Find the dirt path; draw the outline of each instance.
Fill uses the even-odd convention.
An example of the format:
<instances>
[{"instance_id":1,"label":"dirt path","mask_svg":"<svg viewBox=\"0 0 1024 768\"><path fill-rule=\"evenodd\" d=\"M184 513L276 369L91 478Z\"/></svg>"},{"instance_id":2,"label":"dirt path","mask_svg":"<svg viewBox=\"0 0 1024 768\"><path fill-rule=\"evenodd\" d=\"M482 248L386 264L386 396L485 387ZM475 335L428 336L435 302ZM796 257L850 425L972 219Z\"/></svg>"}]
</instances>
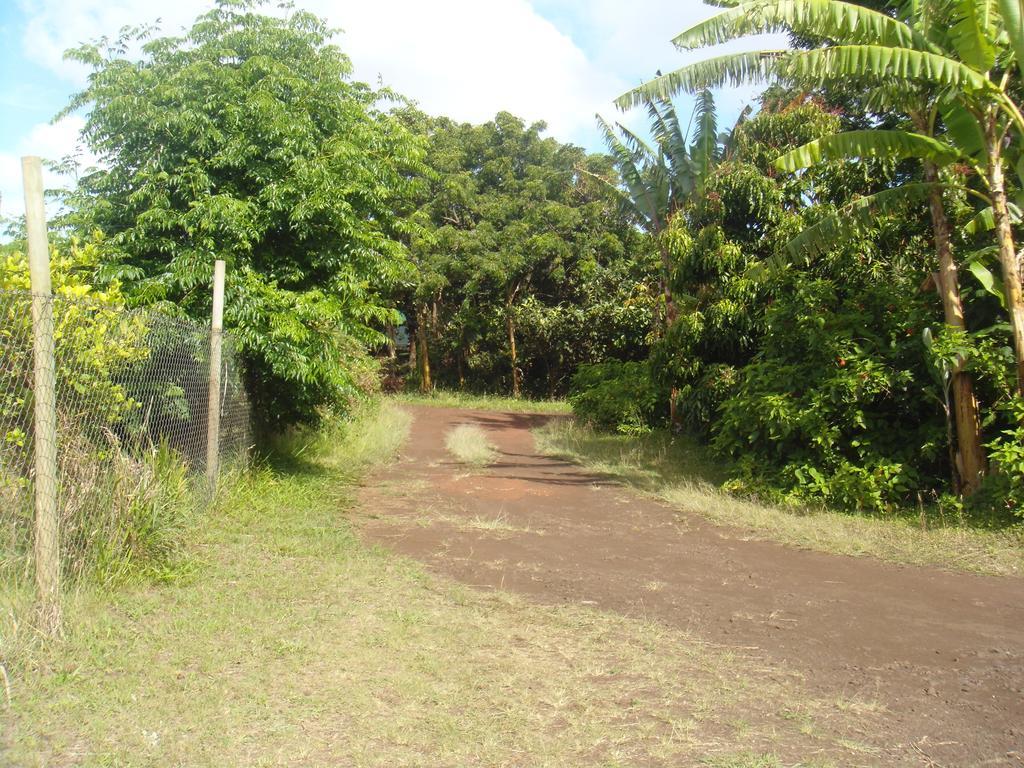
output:
<instances>
[{"instance_id":1,"label":"dirt path","mask_svg":"<svg viewBox=\"0 0 1024 768\"><path fill-rule=\"evenodd\" d=\"M535 454L531 430L549 417L435 408L412 408L416 420L400 461L384 472L364 494L365 536L471 586L517 591L544 602L573 602L661 621L800 673L814 695L875 703L886 710L885 731L870 735L883 764L939 766L1024 765L1024 580L967 575L800 550L770 543L744 540L743 531L712 526L695 515L685 515L572 464ZM469 472L455 462L444 448L444 435L458 423L475 423L485 428L500 451L500 460L486 470Z\"/></svg>"}]
</instances>

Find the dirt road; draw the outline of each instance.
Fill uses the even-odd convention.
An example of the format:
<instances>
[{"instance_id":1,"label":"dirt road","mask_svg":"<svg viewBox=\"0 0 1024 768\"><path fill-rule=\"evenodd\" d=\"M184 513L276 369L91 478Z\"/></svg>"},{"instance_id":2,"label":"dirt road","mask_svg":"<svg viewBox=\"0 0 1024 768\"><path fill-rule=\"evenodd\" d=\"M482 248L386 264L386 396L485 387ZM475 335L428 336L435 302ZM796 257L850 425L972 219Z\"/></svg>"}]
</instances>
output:
<instances>
[{"instance_id":1,"label":"dirt road","mask_svg":"<svg viewBox=\"0 0 1024 768\"><path fill-rule=\"evenodd\" d=\"M744 531L713 526L695 514L683 514L572 464L536 454L530 430L549 417L435 408L414 408L415 422L400 461L378 476L364 496L364 535L390 548L423 561L433 570L479 588L512 590L545 602L573 602L665 622L703 638L799 671L813 694L870 701L885 709L885 729L870 735L881 765L1024 765L1024 580L970 575L811 552L744 538ZM467 471L444 450L445 433L461 422L482 425L501 452L498 462L484 470Z\"/></svg>"}]
</instances>

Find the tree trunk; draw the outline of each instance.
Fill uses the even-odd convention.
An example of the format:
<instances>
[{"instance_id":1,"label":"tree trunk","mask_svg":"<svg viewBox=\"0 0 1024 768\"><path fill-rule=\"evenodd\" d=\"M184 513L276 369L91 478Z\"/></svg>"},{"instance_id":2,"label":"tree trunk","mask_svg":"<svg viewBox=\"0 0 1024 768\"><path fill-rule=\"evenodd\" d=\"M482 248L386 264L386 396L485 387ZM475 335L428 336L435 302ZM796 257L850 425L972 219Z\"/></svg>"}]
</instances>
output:
<instances>
[{"instance_id":1,"label":"tree trunk","mask_svg":"<svg viewBox=\"0 0 1024 768\"><path fill-rule=\"evenodd\" d=\"M513 317L511 304L509 304L507 315L507 328L509 344L509 353L512 371L512 396L517 399L521 396L521 389L520 372L518 366L517 352L515 330L515 325Z\"/></svg>"},{"instance_id":2,"label":"tree trunk","mask_svg":"<svg viewBox=\"0 0 1024 768\"><path fill-rule=\"evenodd\" d=\"M953 461L954 487L969 496L976 490L987 470L987 460L982 444L979 408L971 376L963 370L964 360L960 357L953 368L951 384L956 437L959 461ZM957 266L953 258L948 218L944 208L941 189L933 188L929 193L929 203L939 267L938 285L946 324L961 331L966 330L958 280ZM924 161L924 178L928 183L938 182L938 171L933 163Z\"/></svg>"},{"instance_id":3,"label":"tree trunk","mask_svg":"<svg viewBox=\"0 0 1024 768\"><path fill-rule=\"evenodd\" d=\"M1022 293L1021 272L1017 257L1007 203L1002 166L1001 146L993 120L987 132L989 189L992 202L996 235L1007 306L1009 312L1015 350L1018 394L1024 397L1024 297Z\"/></svg>"},{"instance_id":4,"label":"tree trunk","mask_svg":"<svg viewBox=\"0 0 1024 768\"><path fill-rule=\"evenodd\" d=\"M397 357L397 351L396 328L394 324L390 323L386 323L385 328L385 334L387 338L387 358L393 363Z\"/></svg>"},{"instance_id":5,"label":"tree trunk","mask_svg":"<svg viewBox=\"0 0 1024 768\"><path fill-rule=\"evenodd\" d=\"M418 349L417 359L419 368L420 380L419 388L421 393L425 394L432 391L432 386L427 333L427 319L428 315L424 308L417 312L416 340Z\"/></svg>"},{"instance_id":6,"label":"tree trunk","mask_svg":"<svg viewBox=\"0 0 1024 768\"><path fill-rule=\"evenodd\" d=\"M677 318L677 314L671 287L671 258L666 247L659 243L663 271L661 285L665 303L665 326L666 330L672 325Z\"/></svg>"}]
</instances>

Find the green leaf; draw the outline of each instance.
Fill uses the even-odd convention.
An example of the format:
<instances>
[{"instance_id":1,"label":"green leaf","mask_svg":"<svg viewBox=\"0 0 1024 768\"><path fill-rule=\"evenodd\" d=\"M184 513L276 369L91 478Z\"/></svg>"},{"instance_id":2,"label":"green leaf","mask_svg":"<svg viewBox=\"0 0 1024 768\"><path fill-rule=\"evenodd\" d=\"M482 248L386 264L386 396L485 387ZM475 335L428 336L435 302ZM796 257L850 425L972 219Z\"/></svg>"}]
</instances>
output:
<instances>
[{"instance_id":1,"label":"green leaf","mask_svg":"<svg viewBox=\"0 0 1024 768\"><path fill-rule=\"evenodd\" d=\"M1000 13L1002 17L1002 27L1008 36L1021 77L1024 77L1024 0L997 0Z\"/></svg>"},{"instance_id":2,"label":"green leaf","mask_svg":"<svg viewBox=\"0 0 1024 768\"><path fill-rule=\"evenodd\" d=\"M977 92L985 91L993 87L985 76L957 60L933 53L903 48L869 45L840 45L796 54L787 59L786 73L795 78L814 81L823 84L841 79L862 78L881 82L891 78L919 81Z\"/></svg>"},{"instance_id":3,"label":"green leaf","mask_svg":"<svg viewBox=\"0 0 1024 768\"><path fill-rule=\"evenodd\" d=\"M893 159L916 157L929 160L941 167L957 160L959 155L956 149L941 141L924 135L896 130L861 130L842 133L815 140L784 154L776 160L775 164L780 170L790 172L814 166L826 161L861 159L875 157Z\"/></svg>"},{"instance_id":4,"label":"green leaf","mask_svg":"<svg viewBox=\"0 0 1024 768\"><path fill-rule=\"evenodd\" d=\"M941 114L949 136L964 155L974 157L984 152L985 140L981 127L975 117L959 101L944 100L939 103L939 110Z\"/></svg>"},{"instance_id":5,"label":"green leaf","mask_svg":"<svg viewBox=\"0 0 1024 768\"><path fill-rule=\"evenodd\" d=\"M854 200L835 213L826 217L807 228L785 246L792 257L803 256L809 258L825 252L836 245L841 238L850 236L870 226L880 213L892 211L907 203L924 201L931 190L944 187L939 183L912 182Z\"/></svg>"},{"instance_id":6,"label":"green leaf","mask_svg":"<svg viewBox=\"0 0 1024 768\"><path fill-rule=\"evenodd\" d=\"M716 114L714 100L710 90L704 90L698 98L695 109L696 127L691 155L696 166L698 185L702 185L711 167L717 158L718 152L718 135Z\"/></svg>"},{"instance_id":7,"label":"green leaf","mask_svg":"<svg viewBox=\"0 0 1024 768\"><path fill-rule=\"evenodd\" d=\"M976 258L967 263L967 268L987 292L995 296L999 299L1001 305L1005 308L1005 296L1001 280L994 274Z\"/></svg>"},{"instance_id":8,"label":"green leaf","mask_svg":"<svg viewBox=\"0 0 1024 768\"><path fill-rule=\"evenodd\" d=\"M911 47L914 39L913 31L905 24L885 14L862 6L835 0L777 0L773 2L756 0L740 4L689 28L672 40L679 49L687 50L720 44L748 35L791 31L797 34L822 37L849 44L868 44L905 47Z\"/></svg>"},{"instance_id":9,"label":"green leaf","mask_svg":"<svg viewBox=\"0 0 1024 768\"><path fill-rule=\"evenodd\" d=\"M950 31L951 40L961 60L969 66L981 72L988 71L994 65L996 53L994 18L994 9L991 0L957 0L956 7L959 18Z\"/></svg>"},{"instance_id":10,"label":"green leaf","mask_svg":"<svg viewBox=\"0 0 1024 768\"><path fill-rule=\"evenodd\" d=\"M991 205L979 211L962 229L966 234L973 235L993 230L995 226L994 219L994 215ZM1019 224L1022 219L1022 213L1020 208L1014 203L1008 203L1008 208L1012 224Z\"/></svg>"},{"instance_id":11,"label":"green leaf","mask_svg":"<svg viewBox=\"0 0 1024 768\"><path fill-rule=\"evenodd\" d=\"M669 100L680 93L699 93L706 89L770 79L778 74L778 64L792 54L786 50L764 50L758 51L728 54L703 60L658 77L618 97L615 103L621 110L645 104L653 100Z\"/></svg>"}]
</instances>

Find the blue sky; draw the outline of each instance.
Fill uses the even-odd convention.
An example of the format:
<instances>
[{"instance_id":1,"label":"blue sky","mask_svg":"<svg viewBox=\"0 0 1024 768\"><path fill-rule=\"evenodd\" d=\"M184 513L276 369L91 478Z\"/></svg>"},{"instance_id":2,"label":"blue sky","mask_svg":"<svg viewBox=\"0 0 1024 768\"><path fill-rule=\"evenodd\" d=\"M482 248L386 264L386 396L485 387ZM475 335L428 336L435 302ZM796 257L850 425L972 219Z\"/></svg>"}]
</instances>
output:
<instances>
[{"instance_id":1,"label":"blue sky","mask_svg":"<svg viewBox=\"0 0 1024 768\"><path fill-rule=\"evenodd\" d=\"M720 11L695 0L354 0L298 0L295 5L311 10L343 30L338 43L352 58L358 80L382 81L419 102L426 111L475 122L485 121L503 108L530 120L546 120L551 135L596 150L602 148L592 120L596 111L639 128L645 123L641 114L621 115L611 103L616 96L659 70L666 71L706 54L682 54L674 49L669 38L696 21ZM103 35L115 35L121 26L161 20L162 30L174 34L212 4L207 0L0 0L0 72L0 103L5 115L0 127L0 215L10 216L22 213L19 156L32 153L56 160L74 152L83 117L75 114L53 125L51 121L85 80L85 69L62 58L64 49ZM718 94L720 118L724 125L757 96L756 88L740 88ZM85 165L95 161L84 147L79 152ZM50 187L68 183L52 176L46 180ZM733 49L754 47L746 43L733 45Z\"/></svg>"}]
</instances>

